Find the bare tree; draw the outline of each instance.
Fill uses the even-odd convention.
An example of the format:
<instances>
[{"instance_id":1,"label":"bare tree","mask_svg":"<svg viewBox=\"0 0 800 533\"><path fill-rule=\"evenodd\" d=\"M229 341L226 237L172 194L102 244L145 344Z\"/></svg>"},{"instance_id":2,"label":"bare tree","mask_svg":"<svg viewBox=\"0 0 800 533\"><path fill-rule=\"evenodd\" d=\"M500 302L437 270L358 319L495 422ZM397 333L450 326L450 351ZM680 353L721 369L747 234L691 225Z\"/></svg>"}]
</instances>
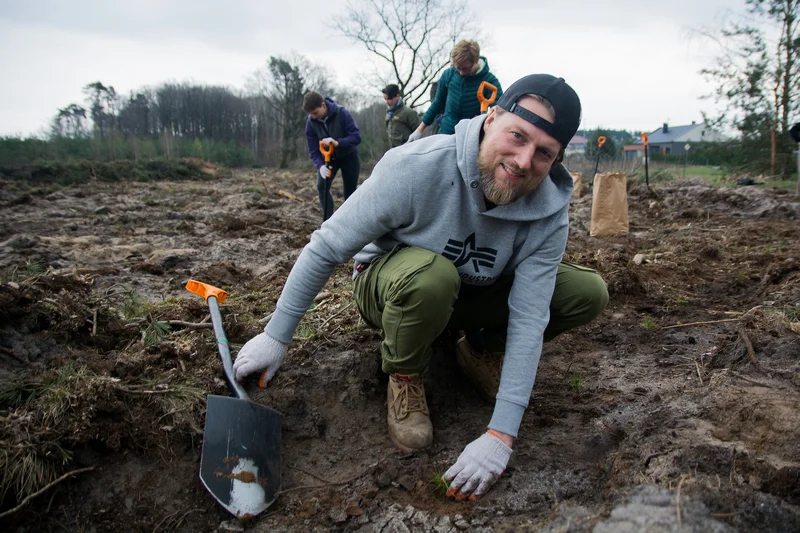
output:
<instances>
[{"instance_id":1,"label":"bare tree","mask_svg":"<svg viewBox=\"0 0 800 533\"><path fill-rule=\"evenodd\" d=\"M249 89L259 95L266 107L271 111L268 116L279 125L281 151L279 167L284 169L290 160L297 158L299 140L303 135L306 114L302 109L303 96L307 92L313 90L325 95L330 89L329 76L325 70L297 54L293 54L287 57L271 57L265 66L255 72L248 82Z\"/></svg>"},{"instance_id":2,"label":"bare tree","mask_svg":"<svg viewBox=\"0 0 800 533\"><path fill-rule=\"evenodd\" d=\"M341 32L356 42L362 43L372 55L373 63L371 71L365 74L365 79L378 89L390 83L396 83L407 105L417 107L430 101L429 87L449 64L449 53L459 38L480 39L480 33L466 5L466 0L351 0L346 13L335 20Z\"/></svg>"}]
</instances>

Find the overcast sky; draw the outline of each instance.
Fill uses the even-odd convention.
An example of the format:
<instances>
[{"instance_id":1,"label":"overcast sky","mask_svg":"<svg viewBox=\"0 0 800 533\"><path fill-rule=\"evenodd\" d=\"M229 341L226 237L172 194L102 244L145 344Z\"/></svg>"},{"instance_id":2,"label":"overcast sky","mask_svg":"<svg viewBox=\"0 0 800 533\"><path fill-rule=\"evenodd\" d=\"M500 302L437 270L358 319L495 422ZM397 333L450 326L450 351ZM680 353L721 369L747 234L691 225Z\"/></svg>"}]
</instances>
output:
<instances>
[{"instance_id":1,"label":"overcast sky","mask_svg":"<svg viewBox=\"0 0 800 533\"><path fill-rule=\"evenodd\" d=\"M356 83L356 75L368 52L338 34L331 15L343 13L348 0L191 0L0 0L0 135L31 135L43 132L58 109L74 102L84 104L83 86L96 80L115 87L119 94L168 81L190 81L242 89L248 76L273 56L298 52L313 62L326 65L342 86ZM710 43L692 35L692 29L718 27L731 10L742 13L745 0L548 0L468 1L486 36L481 53L487 57L491 70L505 88L526 73L546 72L563 77L577 90L583 104L583 128L603 127L638 131L655 129L664 122L680 125L702 120L701 110L712 110L712 103L698 99L712 89L697 72L713 63L715 52Z\"/></svg>"}]
</instances>

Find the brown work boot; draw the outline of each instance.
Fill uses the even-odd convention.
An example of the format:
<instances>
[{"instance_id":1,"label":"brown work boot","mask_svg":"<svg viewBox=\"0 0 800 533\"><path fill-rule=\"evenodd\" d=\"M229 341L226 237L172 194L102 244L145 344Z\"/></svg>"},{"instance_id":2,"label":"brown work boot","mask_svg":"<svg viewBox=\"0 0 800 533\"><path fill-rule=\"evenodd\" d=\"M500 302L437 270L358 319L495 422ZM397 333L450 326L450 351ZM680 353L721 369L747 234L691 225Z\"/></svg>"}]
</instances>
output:
<instances>
[{"instance_id":1,"label":"brown work boot","mask_svg":"<svg viewBox=\"0 0 800 533\"><path fill-rule=\"evenodd\" d=\"M456 352L458 364L465 375L473 384L484 399L490 403L494 403L500 382L504 352L477 351L469 343L465 335L458 340Z\"/></svg>"},{"instance_id":2,"label":"brown work boot","mask_svg":"<svg viewBox=\"0 0 800 533\"><path fill-rule=\"evenodd\" d=\"M433 429L426 400L421 374L406 375L392 374L389 380L387 392L388 414L387 418L390 438L395 446L401 450L408 453L423 449L431 445L433 440Z\"/></svg>"}]
</instances>

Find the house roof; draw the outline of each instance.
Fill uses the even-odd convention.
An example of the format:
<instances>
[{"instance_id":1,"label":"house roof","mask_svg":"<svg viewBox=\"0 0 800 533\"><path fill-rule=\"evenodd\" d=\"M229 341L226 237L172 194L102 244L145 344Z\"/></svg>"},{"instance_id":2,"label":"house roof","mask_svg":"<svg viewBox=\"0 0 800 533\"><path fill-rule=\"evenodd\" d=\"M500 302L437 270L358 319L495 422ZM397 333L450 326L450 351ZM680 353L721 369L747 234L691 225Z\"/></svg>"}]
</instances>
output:
<instances>
[{"instance_id":1,"label":"house roof","mask_svg":"<svg viewBox=\"0 0 800 533\"><path fill-rule=\"evenodd\" d=\"M668 126L668 132L664 133L662 127L648 133L648 140L649 144L669 143L674 141L681 136L698 127L702 127L702 124L698 124L694 124L679 126ZM639 139L633 144L643 144L643 140Z\"/></svg>"},{"instance_id":2,"label":"house roof","mask_svg":"<svg viewBox=\"0 0 800 533\"><path fill-rule=\"evenodd\" d=\"M584 144L589 142L589 140L586 136L576 135L570 140L569 144Z\"/></svg>"}]
</instances>

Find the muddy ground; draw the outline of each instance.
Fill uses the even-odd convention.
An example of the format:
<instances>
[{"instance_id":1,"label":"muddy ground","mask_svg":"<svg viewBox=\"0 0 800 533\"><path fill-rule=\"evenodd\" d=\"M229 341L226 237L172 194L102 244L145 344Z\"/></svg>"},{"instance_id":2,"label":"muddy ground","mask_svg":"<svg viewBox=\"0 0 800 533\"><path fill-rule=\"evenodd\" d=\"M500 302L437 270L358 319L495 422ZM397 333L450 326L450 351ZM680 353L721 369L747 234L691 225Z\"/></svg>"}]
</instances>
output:
<instances>
[{"instance_id":1,"label":"muddy ground","mask_svg":"<svg viewBox=\"0 0 800 533\"><path fill-rule=\"evenodd\" d=\"M233 351L262 329L294 260L321 219L312 177L300 172L246 169L212 171L196 179L152 182L88 182L67 186L48 180L4 178L0 184L0 469L0 529L10 531L446 531L642 531L651 525L659 531L800 531L800 203L791 193L770 187L710 188L698 179L659 183L649 190L632 178L629 183L630 233L627 237L589 238L590 193L574 200L567 260L597 269L608 282L611 300L601 318L546 345L532 399L508 471L484 499L470 504L445 500L433 481L484 428L493 410L458 373L450 338L442 338L425 382L436 436L431 450L407 456L393 451L386 432L385 380L378 361L380 334L365 327L351 301L350 264L339 268L304 320L280 372L265 391L247 382L252 398L283 413L282 493L261 517L240 524L215 503L198 479L206 393L226 394L204 302L183 289L191 277L219 286L231 293L222 310Z\"/></svg>"}]
</instances>

